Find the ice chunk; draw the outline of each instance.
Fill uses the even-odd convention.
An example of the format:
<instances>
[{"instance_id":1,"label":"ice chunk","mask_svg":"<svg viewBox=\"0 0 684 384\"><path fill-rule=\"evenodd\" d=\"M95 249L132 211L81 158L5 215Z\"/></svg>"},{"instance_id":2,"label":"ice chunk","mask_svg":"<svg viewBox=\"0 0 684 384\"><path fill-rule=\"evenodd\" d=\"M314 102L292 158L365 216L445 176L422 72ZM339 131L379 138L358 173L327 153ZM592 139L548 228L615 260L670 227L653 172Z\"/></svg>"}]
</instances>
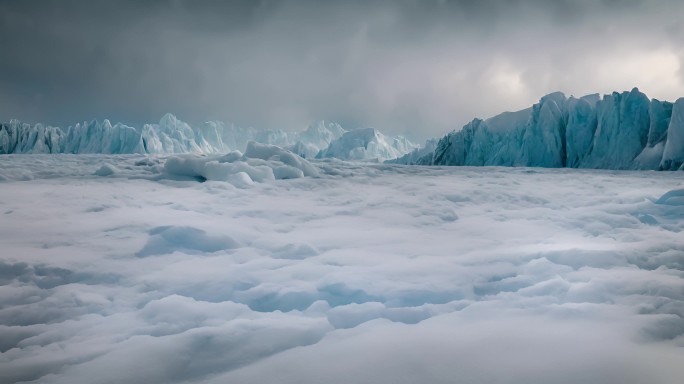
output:
<instances>
[{"instance_id":1,"label":"ice chunk","mask_svg":"<svg viewBox=\"0 0 684 384\"><path fill-rule=\"evenodd\" d=\"M304 176L313 177L319 176L318 170L311 163L289 151L277 146L265 144L261 144L253 141L247 144L247 148L245 152L246 157L268 160L275 160L297 169L301 170Z\"/></svg>"},{"instance_id":2,"label":"ice chunk","mask_svg":"<svg viewBox=\"0 0 684 384\"><path fill-rule=\"evenodd\" d=\"M656 204L670 205L675 206L684 206L684 189L676 189L667 192L656 201Z\"/></svg>"},{"instance_id":3,"label":"ice chunk","mask_svg":"<svg viewBox=\"0 0 684 384\"><path fill-rule=\"evenodd\" d=\"M96 170L94 174L98 176L102 176L104 177L112 175L118 172L118 169L114 166L110 164L106 163Z\"/></svg>"},{"instance_id":4,"label":"ice chunk","mask_svg":"<svg viewBox=\"0 0 684 384\"><path fill-rule=\"evenodd\" d=\"M283 165L273 169L274 175L276 179L291 179L304 177L302 170L288 165Z\"/></svg>"},{"instance_id":5,"label":"ice chunk","mask_svg":"<svg viewBox=\"0 0 684 384\"><path fill-rule=\"evenodd\" d=\"M223 156L215 155L204 156L188 154L170 157L164 165L164 172L168 177L204 181L209 180L229 182L235 186L242 188L248 187L255 182L264 182L279 179L289 179L305 177L316 177L320 176L318 169L306 160L282 148L271 145L249 142L244 156L238 151L231 152Z\"/></svg>"}]
</instances>

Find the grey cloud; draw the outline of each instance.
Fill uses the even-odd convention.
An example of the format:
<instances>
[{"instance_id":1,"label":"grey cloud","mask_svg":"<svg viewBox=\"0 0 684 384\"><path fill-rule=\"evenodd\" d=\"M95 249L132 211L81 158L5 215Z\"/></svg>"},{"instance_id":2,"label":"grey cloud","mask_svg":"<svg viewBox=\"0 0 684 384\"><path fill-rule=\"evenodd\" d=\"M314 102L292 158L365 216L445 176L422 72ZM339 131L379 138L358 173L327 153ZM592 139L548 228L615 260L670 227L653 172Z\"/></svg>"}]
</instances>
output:
<instances>
[{"instance_id":1,"label":"grey cloud","mask_svg":"<svg viewBox=\"0 0 684 384\"><path fill-rule=\"evenodd\" d=\"M681 61L680 37L669 30L677 25L683 6L677 2L633 1L449 1L407 2L217 1L102 2L96 1L0 2L0 39L6 44L0 66L0 120L12 118L66 125L83 119L106 118L135 125L155 120L168 110L193 123L213 118L259 127L302 129L311 119L333 119L349 126L370 125L395 133L407 133L416 138L441 135L476 116L485 117L502 111L525 107L546 93L558 90L571 94L606 92L638 86L651 97L672 98L682 91L682 75L667 84L663 68L629 68L610 74L609 67L641 56L656 55L643 65L657 64L670 53Z\"/></svg>"}]
</instances>

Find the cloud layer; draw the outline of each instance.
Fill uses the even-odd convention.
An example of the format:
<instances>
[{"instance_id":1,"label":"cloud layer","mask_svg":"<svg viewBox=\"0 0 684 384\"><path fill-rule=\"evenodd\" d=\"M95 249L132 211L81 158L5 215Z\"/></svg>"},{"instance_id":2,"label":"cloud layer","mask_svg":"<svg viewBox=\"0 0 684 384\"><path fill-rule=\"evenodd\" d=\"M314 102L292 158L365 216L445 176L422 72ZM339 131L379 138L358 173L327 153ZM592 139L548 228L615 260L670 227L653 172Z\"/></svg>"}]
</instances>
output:
<instances>
[{"instance_id":1,"label":"cloud layer","mask_svg":"<svg viewBox=\"0 0 684 384\"><path fill-rule=\"evenodd\" d=\"M311 119L336 119L350 128L369 125L395 133L407 133L418 138L441 135L477 116L482 117L527 106L546 93L559 90L574 95L638 88L653 97L671 99L684 95L681 43L684 33L679 21L684 5L676 1L437 1L431 2L401 1L343 2L283 1L193 2L180 0L150 3L130 2L55 1L36 4L28 2L0 2L0 31L5 59L0 63L0 117L65 125L96 117L136 124L153 121L170 111L191 122L218 119L259 127L294 129L305 127Z\"/></svg>"},{"instance_id":2,"label":"cloud layer","mask_svg":"<svg viewBox=\"0 0 684 384\"><path fill-rule=\"evenodd\" d=\"M179 178L178 166L163 166L181 158L144 158L140 156L6 156L0 157L0 364L0 382L73 383L190 383L194 382L373 383L533 382L676 383L684 374L684 249L680 238L684 227L684 172L621 172L516 168L416 167L312 161L319 172L312 177L248 184ZM106 163L115 171L102 177L94 173Z\"/></svg>"}]
</instances>

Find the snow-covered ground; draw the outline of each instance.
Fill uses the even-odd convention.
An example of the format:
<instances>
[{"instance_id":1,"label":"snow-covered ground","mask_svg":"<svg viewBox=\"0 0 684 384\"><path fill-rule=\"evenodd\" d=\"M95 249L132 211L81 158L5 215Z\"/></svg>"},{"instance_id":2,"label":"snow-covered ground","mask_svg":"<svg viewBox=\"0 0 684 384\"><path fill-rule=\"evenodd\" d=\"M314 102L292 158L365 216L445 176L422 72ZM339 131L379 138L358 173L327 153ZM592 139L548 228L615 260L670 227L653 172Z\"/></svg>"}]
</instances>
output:
<instances>
[{"instance_id":1,"label":"snow-covered ground","mask_svg":"<svg viewBox=\"0 0 684 384\"><path fill-rule=\"evenodd\" d=\"M417 167L325 161L295 162L282 152L276 160L263 155L265 146L241 156L198 157L151 157L136 155L29 155L0 157L0 382L97 383L681 383L684 368L684 172L631 172L475 167Z\"/></svg>"}]
</instances>

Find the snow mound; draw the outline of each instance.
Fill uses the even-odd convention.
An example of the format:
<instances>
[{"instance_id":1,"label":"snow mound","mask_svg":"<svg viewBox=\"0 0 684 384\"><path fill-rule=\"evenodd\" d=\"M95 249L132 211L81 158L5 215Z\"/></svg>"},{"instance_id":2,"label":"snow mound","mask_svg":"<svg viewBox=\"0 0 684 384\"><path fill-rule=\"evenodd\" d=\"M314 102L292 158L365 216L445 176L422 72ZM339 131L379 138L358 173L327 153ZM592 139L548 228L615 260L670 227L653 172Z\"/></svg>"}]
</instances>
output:
<instances>
[{"instance_id":1,"label":"snow mound","mask_svg":"<svg viewBox=\"0 0 684 384\"><path fill-rule=\"evenodd\" d=\"M236 248L241 245L230 236L224 235L217 236L209 235L203 230L192 227L182 226L163 226L156 227L149 231L150 236L147 243L135 256L142 257L167 254L177 251L188 253L211 253Z\"/></svg>"},{"instance_id":2,"label":"snow mound","mask_svg":"<svg viewBox=\"0 0 684 384\"><path fill-rule=\"evenodd\" d=\"M244 188L256 183L265 182L274 180L321 176L318 169L306 160L291 152L278 146L249 142L244 155L237 150L224 155L211 155L205 156L190 154L171 157L166 161L163 170L166 175L176 179L195 180L203 182L209 180L228 182L239 188Z\"/></svg>"},{"instance_id":3,"label":"snow mound","mask_svg":"<svg viewBox=\"0 0 684 384\"><path fill-rule=\"evenodd\" d=\"M104 177L113 175L117 173L118 169L114 166L110 164L106 163L99 168L94 172L95 175Z\"/></svg>"},{"instance_id":4,"label":"snow mound","mask_svg":"<svg viewBox=\"0 0 684 384\"><path fill-rule=\"evenodd\" d=\"M274 145L262 144L252 141L247 144L247 148L245 153L245 157L265 160L270 161L280 162L291 167L300 170L304 176L313 177L319 176L319 173L316 167L306 160L288 150L282 148Z\"/></svg>"},{"instance_id":5,"label":"snow mound","mask_svg":"<svg viewBox=\"0 0 684 384\"><path fill-rule=\"evenodd\" d=\"M673 206L684 206L684 189L676 189L667 192L656 201L656 204L668 205Z\"/></svg>"}]
</instances>

